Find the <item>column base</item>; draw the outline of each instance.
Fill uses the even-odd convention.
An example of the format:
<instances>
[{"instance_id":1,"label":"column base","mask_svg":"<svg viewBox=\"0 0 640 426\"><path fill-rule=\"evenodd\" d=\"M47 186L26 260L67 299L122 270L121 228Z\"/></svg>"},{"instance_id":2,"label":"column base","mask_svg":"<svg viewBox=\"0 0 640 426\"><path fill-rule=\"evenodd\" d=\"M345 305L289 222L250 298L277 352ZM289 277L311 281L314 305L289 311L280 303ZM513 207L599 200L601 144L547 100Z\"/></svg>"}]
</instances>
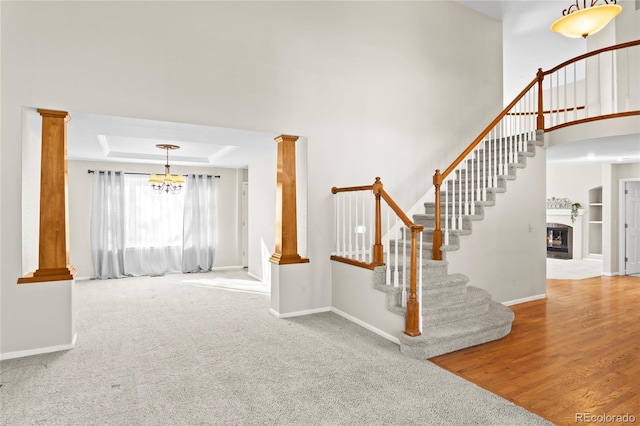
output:
<instances>
[{"instance_id":1,"label":"column base","mask_svg":"<svg viewBox=\"0 0 640 426\"><path fill-rule=\"evenodd\" d=\"M275 253L270 257L269 261L274 264L279 265L290 264L309 263L309 258L302 258L299 254L289 255L283 255L280 253Z\"/></svg>"},{"instance_id":2,"label":"column base","mask_svg":"<svg viewBox=\"0 0 640 426\"><path fill-rule=\"evenodd\" d=\"M75 268L71 265L67 265L66 267L58 268L49 268L39 269L34 272L26 274L25 276L18 278L18 284L23 284L44 282L73 280L75 275L77 272Z\"/></svg>"}]
</instances>

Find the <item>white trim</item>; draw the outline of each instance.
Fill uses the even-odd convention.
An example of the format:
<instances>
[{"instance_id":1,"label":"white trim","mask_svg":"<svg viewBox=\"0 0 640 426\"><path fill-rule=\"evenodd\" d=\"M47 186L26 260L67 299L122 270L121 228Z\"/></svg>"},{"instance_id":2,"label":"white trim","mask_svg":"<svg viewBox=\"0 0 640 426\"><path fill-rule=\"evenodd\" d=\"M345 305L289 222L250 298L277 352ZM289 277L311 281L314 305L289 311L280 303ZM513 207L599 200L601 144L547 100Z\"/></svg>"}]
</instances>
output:
<instances>
[{"instance_id":1,"label":"white trim","mask_svg":"<svg viewBox=\"0 0 640 426\"><path fill-rule=\"evenodd\" d=\"M77 281L87 281L92 279L92 277L88 276L85 276L81 277L75 277L74 280Z\"/></svg>"},{"instance_id":2,"label":"white trim","mask_svg":"<svg viewBox=\"0 0 640 426\"><path fill-rule=\"evenodd\" d=\"M219 267L213 267L212 266L211 271L224 270L230 270L243 269L243 267L241 266L221 266Z\"/></svg>"},{"instance_id":3,"label":"white trim","mask_svg":"<svg viewBox=\"0 0 640 426\"><path fill-rule=\"evenodd\" d=\"M247 275L248 275L253 278L261 282L263 282L262 278L254 274L247 271Z\"/></svg>"},{"instance_id":4,"label":"white trim","mask_svg":"<svg viewBox=\"0 0 640 426\"><path fill-rule=\"evenodd\" d=\"M323 308L319 308L307 310L291 312L282 314L279 313L272 308L268 311L277 318L281 319L285 318L301 316L312 314L328 312L331 310L328 306Z\"/></svg>"},{"instance_id":5,"label":"white trim","mask_svg":"<svg viewBox=\"0 0 640 426\"><path fill-rule=\"evenodd\" d=\"M40 348L19 351L11 352L0 354L0 360L6 360L25 357L29 356L49 353L67 350L73 349L75 346L77 338L77 334L75 333L71 344L60 345Z\"/></svg>"},{"instance_id":6,"label":"white trim","mask_svg":"<svg viewBox=\"0 0 640 426\"><path fill-rule=\"evenodd\" d=\"M602 272L601 276L608 276L610 277L614 276L625 275L618 272Z\"/></svg>"},{"instance_id":7,"label":"white trim","mask_svg":"<svg viewBox=\"0 0 640 426\"><path fill-rule=\"evenodd\" d=\"M546 298L546 293L536 295L510 301L504 302L501 303L506 306L510 306L514 305L528 302L542 299Z\"/></svg>"},{"instance_id":8,"label":"white trim","mask_svg":"<svg viewBox=\"0 0 640 426\"><path fill-rule=\"evenodd\" d=\"M331 311L342 317L363 327L368 330L373 332L378 335L396 344L400 345L400 342L398 338L387 333L365 322L342 311L334 307L330 307Z\"/></svg>"}]
</instances>

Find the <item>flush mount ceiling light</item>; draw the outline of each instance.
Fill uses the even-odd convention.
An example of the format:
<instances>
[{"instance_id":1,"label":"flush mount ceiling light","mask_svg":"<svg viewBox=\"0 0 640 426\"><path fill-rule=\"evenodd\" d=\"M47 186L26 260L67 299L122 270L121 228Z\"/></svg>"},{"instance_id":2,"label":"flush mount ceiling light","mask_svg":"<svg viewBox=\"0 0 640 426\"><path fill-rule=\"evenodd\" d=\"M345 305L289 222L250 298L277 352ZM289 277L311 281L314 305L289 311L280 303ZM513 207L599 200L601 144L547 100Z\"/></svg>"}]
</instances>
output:
<instances>
[{"instance_id":1,"label":"flush mount ceiling light","mask_svg":"<svg viewBox=\"0 0 640 426\"><path fill-rule=\"evenodd\" d=\"M586 37L599 31L603 28L622 11L622 7L616 4L617 0L603 0L604 4L598 5L600 0L582 0L582 9L578 0L568 8L563 10L563 16L554 22L551 26L552 30L570 38Z\"/></svg>"},{"instance_id":2,"label":"flush mount ceiling light","mask_svg":"<svg viewBox=\"0 0 640 426\"><path fill-rule=\"evenodd\" d=\"M180 148L179 146L170 144L159 144L155 147L166 150L166 157L165 172L164 176L161 175L151 174L149 182L154 191L159 192L176 193L180 191L184 183L184 179L182 175L173 175L170 173L169 156L169 150L175 150Z\"/></svg>"}]
</instances>

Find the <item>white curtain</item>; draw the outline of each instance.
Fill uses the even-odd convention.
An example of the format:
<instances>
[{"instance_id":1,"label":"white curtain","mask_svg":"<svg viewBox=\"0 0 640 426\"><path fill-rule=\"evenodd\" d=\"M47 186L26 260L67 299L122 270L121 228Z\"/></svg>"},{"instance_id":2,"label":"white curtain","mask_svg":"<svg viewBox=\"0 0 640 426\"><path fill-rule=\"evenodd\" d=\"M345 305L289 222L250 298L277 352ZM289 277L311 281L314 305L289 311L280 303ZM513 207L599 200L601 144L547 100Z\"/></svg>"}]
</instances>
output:
<instances>
[{"instance_id":1,"label":"white curtain","mask_svg":"<svg viewBox=\"0 0 640 426\"><path fill-rule=\"evenodd\" d=\"M148 183L149 176L144 175L125 174L125 219L124 224L125 246L125 270L128 275L138 276L147 275L162 275L168 273L180 273L182 269L182 257L184 190L177 193L155 193Z\"/></svg>"},{"instance_id":2,"label":"white curtain","mask_svg":"<svg viewBox=\"0 0 640 426\"><path fill-rule=\"evenodd\" d=\"M94 179L90 225L90 244L94 270L94 278L104 279L111 278L120 278L125 276L124 251L125 247L124 228L124 173L115 171L96 171Z\"/></svg>"},{"instance_id":3,"label":"white curtain","mask_svg":"<svg viewBox=\"0 0 640 426\"><path fill-rule=\"evenodd\" d=\"M215 180L212 176L194 175L189 175L186 180L186 190L184 208L184 220L182 268L182 272L195 272L212 270L215 254L215 215L216 211L215 194Z\"/></svg>"},{"instance_id":4,"label":"white curtain","mask_svg":"<svg viewBox=\"0 0 640 426\"><path fill-rule=\"evenodd\" d=\"M210 176L188 175L183 190L177 193L155 193L148 183L148 176L107 171L101 172L96 171L92 201L91 226L91 249L95 272L94 279L117 278L127 276L160 275L172 273L208 271L212 269L215 255L215 179Z\"/></svg>"}]
</instances>

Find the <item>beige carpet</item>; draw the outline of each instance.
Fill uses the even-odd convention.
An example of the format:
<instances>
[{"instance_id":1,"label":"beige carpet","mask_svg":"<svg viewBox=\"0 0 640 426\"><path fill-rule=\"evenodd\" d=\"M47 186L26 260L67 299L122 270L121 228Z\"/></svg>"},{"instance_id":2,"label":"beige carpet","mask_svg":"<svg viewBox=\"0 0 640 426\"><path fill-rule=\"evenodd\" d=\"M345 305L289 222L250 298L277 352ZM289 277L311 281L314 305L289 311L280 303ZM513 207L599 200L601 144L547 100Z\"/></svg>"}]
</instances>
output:
<instances>
[{"instance_id":1,"label":"beige carpet","mask_svg":"<svg viewBox=\"0 0 640 426\"><path fill-rule=\"evenodd\" d=\"M602 272L602 260L598 259L557 259L547 258L547 279L583 279L592 277L601 276Z\"/></svg>"},{"instance_id":2,"label":"beige carpet","mask_svg":"<svg viewBox=\"0 0 640 426\"><path fill-rule=\"evenodd\" d=\"M444 370L425 360L415 360L400 354L398 346L330 312L287 319L277 319L269 313L270 302L268 294L222 289L183 281L217 278L194 274L152 278L140 277L115 280L77 282L75 288L78 341L73 350L0 362L0 425L21 425L325 425L550 425L544 419Z\"/></svg>"}]
</instances>

